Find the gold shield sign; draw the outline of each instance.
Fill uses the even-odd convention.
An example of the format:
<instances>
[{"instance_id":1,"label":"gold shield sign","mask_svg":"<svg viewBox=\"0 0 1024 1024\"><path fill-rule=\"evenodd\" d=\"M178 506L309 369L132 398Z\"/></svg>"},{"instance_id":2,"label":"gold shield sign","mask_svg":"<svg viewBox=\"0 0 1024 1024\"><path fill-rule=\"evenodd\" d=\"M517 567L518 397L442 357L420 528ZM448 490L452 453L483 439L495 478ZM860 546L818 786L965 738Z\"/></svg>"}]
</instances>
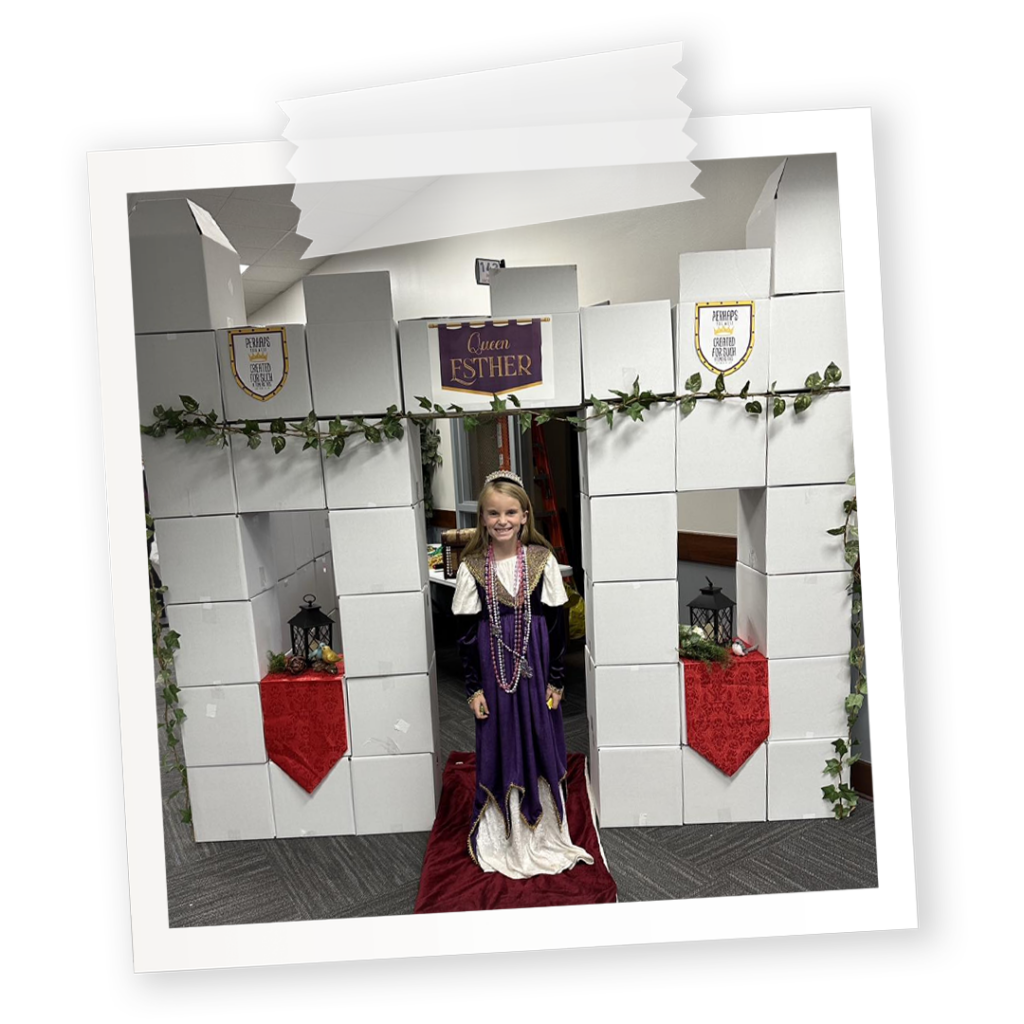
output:
<instances>
[{"instance_id":1,"label":"gold shield sign","mask_svg":"<svg viewBox=\"0 0 1024 1024\"><path fill-rule=\"evenodd\" d=\"M241 328L228 331L228 340L232 374L239 387L252 398L261 401L267 401L279 393L287 380L289 365L286 331L285 327L267 327L263 328Z\"/></svg>"},{"instance_id":2,"label":"gold shield sign","mask_svg":"<svg viewBox=\"0 0 1024 1024\"><path fill-rule=\"evenodd\" d=\"M750 357L755 341L755 303L751 301L698 303L695 308L694 334L696 352L702 364L716 376L720 374L727 376L742 367Z\"/></svg>"}]
</instances>

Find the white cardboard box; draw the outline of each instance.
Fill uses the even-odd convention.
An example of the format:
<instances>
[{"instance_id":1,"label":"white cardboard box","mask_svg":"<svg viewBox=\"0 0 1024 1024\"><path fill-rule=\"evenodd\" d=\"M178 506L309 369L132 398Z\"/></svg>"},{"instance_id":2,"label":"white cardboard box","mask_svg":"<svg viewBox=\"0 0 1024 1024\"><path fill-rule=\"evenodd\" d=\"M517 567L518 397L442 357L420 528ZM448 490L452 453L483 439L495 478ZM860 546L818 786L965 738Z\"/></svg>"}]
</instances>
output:
<instances>
[{"instance_id":1,"label":"white cardboard box","mask_svg":"<svg viewBox=\"0 0 1024 1024\"><path fill-rule=\"evenodd\" d=\"M160 404L166 409L184 407L180 396L188 396L197 402L201 413L215 412L221 421L224 416L214 331L202 331L170 334L135 335L140 421L144 426L154 422L153 409ZM172 436L157 439L165 444L176 444L186 447L182 441ZM193 441L189 449L199 446Z\"/></svg>"},{"instance_id":2,"label":"white cardboard box","mask_svg":"<svg viewBox=\"0 0 1024 1024\"><path fill-rule=\"evenodd\" d=\"M331 548L329 518L329 512L321 510L313 510L309 514L311 533L312 552L313 556L317 556L330 553Z\"/></svg>"},{"instance_id":3,"label":"white cardboard box","mask_svg":"<svg viewBox=\"0 0 1024 1024\"><path fill-rule=\"evenodd\" d=\"M190 768L197 766L264 763L267 759L264 737L263 722L258 682L220 686L202 686L182 688L179 699L186 716L180 727L186 765Z\"/></svg>"},{"instance_id":4,"label":"white cardboard box","mask_svg":"<svg viewBox=\"0 0 1024 1024\"><path fill-rule=\"evenodd\" d=\"M731 822L765 821L767 816L766 785L766 745L762 744L742 767L730 777L687 746L682 751L683 807L684 824Z\"/></svg>"},{"instance_id":5,"label":"white cardboard box","mask_svg":"<svg viewBox=\"0 0 1024 1024\"><path fill-rule=\"evenodd\" d=\"M296 558L296 567L304 565L326 551L317 551L314 546L313 521L317 519L323 519L326 523L326 511L322 509L295 511L290 514L294 538L294 543Z\"/></svg>"},{"instance_id":6,"label":"white cardboard box","mask_svg":"<svg viewBox=\"0 0 1024 1024\"><path fill-rule=\"evenodd\" d=\"M304 789L272 761L269 765L271 791L277 838L294 838L311 836L354 835L355 831L351 780L351 757L342 757L311 794Z\"/></svg>"},{"instance_id":7,"label":"white cardboard box","mask_svg":"<svg viewBox=\"0 0 1024 1024\"><path fill-rule=\"evenodd\" d=\"M353 757L422 753L438 753L439 723L436 690L436 669L432 660L430 672L416 675L359 677L346 675Z\"/></svg>"},{"instance_id":8,"label":"white cardboard box","mask_svg":"<svg viewBox=\"0 0 1024 1024\"><path fill-rule=\"evenodd\" d=\"M724 401L700 400L689 414L684 415L680 406L671 411L676 423L676 491L688 491L764 486L766 479L768 420L766 410L757 415L746 412L744 401L729 399Z\"/></svg>"},{"instance_id":9,"label":"white cardboard box","mask_svg":"<svg viewBox=\"0 0 1024 1024\"><path fill-rule=\"evenodd\" d=\"M588 716L595 727L596 743L601 748L616 746L678 746L680 742L680 693L678 668L674 665L596 666L587 648L585 660Z\"/></svg>"},{"instance_id":10,"label":"white cardboard box","mask_svg":"<svg viewBox=\"0 0 1024 1024\"><path fill-rule=\"evenodd\" d=\"M223 329L217 332L216 344L223 390L225 415L229 422L249 419L266 420L277 418L304 419L313 407L304 326L300 324L271 325L262 330L258 328ZM266 388L252 388L248 370L251 365L270 366L276 371L273 378L275 393L268 397ZM254 342L260 345L255 364L247 352Z\"/></svg>"},{"instance_id":11,"label":"white cardboard box","mask_svg":"<svg viewBox=\"0 0 1024 1024\"><path fill-rule=\"evenodd\" d=\"M269 671L267 652L284 650L277 590L272 588L249 600L200 604L175 604L167 606L168 625L181 635L180 647L174 654L175 680L182 688L256 682Z\"/></svg>"},{"instance_id":12,"label":"white cardboard box","mask_svg":"<svg viewBox=\"0 0 1024 1024\"><path fill-rule=\"evenodd\" d=\"M836 159L834 153L789 157L770 175L747 223L746 242L748 248L770 247L772 251L772 295L840 291L844 289L842 260L838 187Z\"/></svg>"},{"instance_id":13,"label":"white cardboard box","mask_svg":"<svg viewBox=\"0 0 1024 1024\"><path fill-rule=\"evenodd\" d=\"M786 820L833 817L833 805L823 797L822 788L831 784L849 783L849 769L844 769L840 777L826 776L824 772L826 760L837 756L830 739L769 740L768 745L768 820Z\"/></svg>"},{"instance_id":14,"label":"white cardboard box","mask_svg":"<svg viewBox=\"0 0 1024 1024\"><path fill-rule=\"evenodd\" d=\"M676 491L676 410L670 406L659 406L645 412L643 422L634 422L625 417L616 416L611 429L602 418L591 420L586 431L579 433L580 475L581 493L589 496L669 492Z\"/></svg>"},{"instance_id":15,"label":"white cardboard box","mask_svg":"<svg viewBox=\"0 0 1024 1024\"><path fill-rule=\"evenodd\" d=\"M358 322L307 324L306 335L314 409L322 416L380 416L393 405L401 408L402 400L395 322L387 318Z\"/></svg>"},{"instance_id":16,"label":"white cardboard box","mask_svg":"<svg viewBox=\"0 0 1024 1024\"><path fill-rule=\"evenodd\" d=\"M577 273L576 265L556 266L536 266L503 268L492 273L489 290L492 317L520 316L530 310L543 310L548 313L579 312Z\"/></svg>"},{"instance_id":17,"label":"white cardboard box","mask_svg":"<svg viewBox=\"0 0 1024 1024\"><path fill-rule=\"evenodd\" d=\"M295 543L295 531L293 523L293 515L308 515L308 511L296 513L286 511L272 513L269 517L270 541L278 578L283 579L292 574L298 567Z\"/></svg>"},{"instance_id":18,"label":"white cardboard box","mask_svg":"<svg viewBox=\"0 0 1024 1024\"><path fill-rule=\"evenodd\" d=\"M677 552L677 500L674 492L658 494L589 497L581 495L581 513L582 563L585 573L593 582L676 579L678 569Z\"/></svg>"},{"instance_id":19,"label":"white cardboard box","mask_svg":"<svg viewBox=\"0 0 1024 1024\"><path fill-rule=\"evenodd\" d=\"M201 603L247 600L272 587L277 577L270 541L269 516L265 514L211 516L159 519L154 523L160 558L160 576L168 590L165 596L168 604Z\"/></svg>"},{"instance_id":20,"label":"white cardboard box","mask_svg":"<svg viewBox=\"0 0 1024 1024\"><path fill-rule=\"evenodd\" d=\"M769 362L769 380L775 381L778 389L804 388L807 377L815 371L823 376L828 365L834 362L842 372L841 384L851 385L845 310L845 296L843 292L826 293L780 296L771 301L772 343Z\"/></svg>"},{"instance_id":21,"label":"white cardboard box","mask_svg":"<svg viewBox=\"0 0 1024 1024\"><path fill-rule=\"evenodd\" d=\"M268 763L258 764L197 767L188 770L189 792L196 842L235 840L268 839L276 836L270 789Z\"/></svg>"},{"instance_id":22,"label":"white cardboard box","mask_svg":"<svg viewBox=\"0 0 1024 1024\"><path fill-rule=\"evenodd\" d=\"M675 746L612 747L596 749L597 783L591 775L601 828L674 825L682 825L682 778L681 747Z\"/></svg>"},{"instance_id":23,"label":"white cardboard box","mask_svg":"<svg viewBox=\"0 0 1024 1024\"><path fill-rule=\"evenodd\" d=\"M846 696L851 692L851 675L848 655L821 658L773 659L768 662L771 730L769 740L802 739L839 736L847 730L847 715L844 704Z\"/></svg>"},{"instance_id":24,"label":"white cardboard box","mask_svg":"<svg viewBox=\"0 0 1024 1024\"><path fill-rule=\"evenodd\" d=\"M403 438L386 440L378 444L368 442L361 434L347 437L341 456L324 456L323 466L328 509L347 509L404 506L414 505L423 500L423 487L419 429L415 424L406 423ZM321 432L329 430L329 421L320 421Z\"/></svg>"},{"instance_id":25,"label":"white cardboard box","mask_svg":"<svg viewBox=\"0 0 1024 1024\"><path fill-rule=\"evenodd\" d=\"M844 520L843 503L853 496L852 489L845 484L761 488L740 490L738 504L737 559L753 569L770 575L779 574L844 571L849 568L845 560L843 537L828 535L828 530L842 525Z\"/></svg>"},{"instance_id":26,"label":"white cardboard box","mask_svg":"<svg viewBox=\"0 0 1024 1024\"><path fill-rule=\"evenodd\" d=\"M757 644L768 659L824 657L849 653L851 642L850 617L851 598L847 591L850 580L850 572L835 572L768 576L737 562L736 569L736 634Z\"/></svg>"},{"instance_id":27,"label":"white cardboard box","mask_svg":"<svg viewBox=\"0 0 1024 1024\"><path fill-rule=\"evenodd\" d=\"M326 507L321 450L318 448L303 449L302 439L289 438L282 452L275 452L268 434L257 449L250 448L244 435L233 434L231 440L232 458L239 509L244 512L276 512L301 509L317 509Z\"/></svg>"},{"instance_id":28,"label":"white cardboard box","mask_svg":"<svg viewBox=\"0 0 1024 1024\"><path fill-rule=\"evenodd\" d=\"M580 311L580 321L583 367L583 396L611 397L611 390L630 392L635 379L639 378L640 388L659 394L672 392L674 383L673 362L672 321L670 303L665 300L586 307Z\"/></svg>"},{"instance_id":29,"label":"white cardboard box","mask_svg":"<svg viewBox=\"0 0 1024 1024\"><path fill-rule=\"evenodd\" d=\"M679 258L679 305L694 302L724 302L768 298L770 294L770 277L771 255L767 248L755 249L748 244L747 249L682 253Z\"/></svg>"},{"instance_id":30,"label":"white cardboard box","mask_svg":"<svg viewBox=\"0 0 1024 1024\"><path fill-rule=\"evenodd\" d=\"M446 324L482 324L491 317L447 317L400 321L398 326L405 408L414 411L421 408L418 398L423 397L446 408L453 404L469 411L489 410L493 397L486 370L473 381L474 389L442 388L440 332ZM541 343L542 381L527 385L515 392L523 408L560 407L576 407L582 403L582 381L579 312L553 312L544 308L530 307L509 315L522 319L541 318ZM467 347L471 357L488 355Z\"/></svg>"},{"instance_id":31,"label":"white cardboard box","mask_svg":"<svg viewBox=\"0 0 1024 1024\"><path fill-rule=\"evenodd\" d=\"M239 325L246 321L239 255L208 212L185 198L137 201L128 218L135 330L137 334L202 330Z\"/></svg>"},{"instance_id":32,"label":"white cardboard box","mask_svg":"<svg viewBox=\"0 0 1024 1024\"><path fill-rule=\"evenodd\" d=\"M141 441L150 514L155 518L231 514L237 511L230 447L214 446L195 442L187 444L172 435L156 438L143 435Z\"/></svg>"},{"instance_id":33,"label":"white cardboard box","mask_svg":"<svg viewBox=\"0 0 1024 1024\"><path fill-rule=\"evenodd\" d=\"M332 555L328 554L319 556L313 560L313 592L319 595L323 595L327 604L336 605L337 591ZM328 595L333 596L334 600L328 599Z\"/></svg>"},{"instance_id":34,"label":"white cardboard box","mask_svg":"<svg viewBox=\"0 0 1024 1024\"><path fill-rule=\"evenodd\" d=\"M421 503L411 507L335 510L330 512L332 558L338 595L350 596L360 594L391 593L419 590L428 582L424 509Z\"/></svg>"},{"instance_id":35,"label":"white cardboard box","mask_svg":"<svg viewBox=\"0 0 1024 1024\"><path fill-rule=\"evenodd\" d=\"M727 391L739 393L747 383L751 395L767 391L769 380L771 333L770 298L725 303L683 303L674 310L675 391L679 394L687 393L686 381L695 373L700 374L700 386L695 390L708 391L714 387L717 376L722 373Z\"/></svg>"},{"instance_id":36,"label":"white cardboard box","mask_svg":"<svg viewBox=\"0 0 1024 1024\"><path fill-rule=\"evenodd\" d=\"M433 826L439 794L439 773L435 753L420 753L416 754L352 758L352 781L356 834L361 835L429 831Z\"/></svg>"},{"instance_id":37,"label":"white cardboard box","mask_svg":"<svg viewBox=\"0 0 1024 1024\"><path fill-rule=\"evenodd\" d=\"M676 581L654 581L594 583L585 577L586 625L587 642L596 665L674 665L678 659L678 589Z\"/></svg>"},{"instance_id":38,"label":"white cardboard box","mask_svg":"<svg viewBox=\"0 0 1024 1024\"><path fill-rule=\"evenodd\" d=\"M427 673L434 653L433 631L429 598L429 583L421 590L404 593L339 596L338 607L344 646L346 674L353 676L388 676Z\"/></svg>"},{"instance_id":39,"label":"white cardboard box","mask_svg":"<svg viewBox=\"0 0 1024 1024\"><path fill-rule=\"evenodd\" d=\"M768 418L767 484L774 486L845 482L854 471L854 450L850 391L819 396L803 413L796 413L789 399L789 406L781 416Z\"/></svg>"},{"instance_id":40,"label":"white cardboard box","mask_svg":"<svg viewBox=\"0 0 1024 1024\"><path fill-rule=\"evenodd\" d=\"M298 512L271 512L270 517L270 542L273 547L274 562L278 568L278 579L283 580L291 575L300 565L308 565L313 559L313 539L310 521L314 515L327 516L326 512L317 510Z\"/></svg>"},{"instance_id":41,"label":"white cardboard box","mask_svg":"<svg viewBox=\"0 0 1024 1024\"><path fill-rule=\"evenodd\" d=\"M303 279L303 290L307 325L336 324L394 319L394 315L389 271L372 271L355 273L311 274Z\"/></svg>"}]
</instances>

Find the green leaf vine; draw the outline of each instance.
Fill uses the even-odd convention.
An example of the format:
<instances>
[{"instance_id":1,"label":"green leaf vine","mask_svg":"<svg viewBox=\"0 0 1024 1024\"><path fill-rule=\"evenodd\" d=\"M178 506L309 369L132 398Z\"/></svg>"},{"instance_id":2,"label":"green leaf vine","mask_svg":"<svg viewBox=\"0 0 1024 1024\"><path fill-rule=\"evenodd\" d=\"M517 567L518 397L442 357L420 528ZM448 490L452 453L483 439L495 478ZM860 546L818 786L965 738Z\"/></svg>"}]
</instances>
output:
<instances>
[{"instance_id":1,"label":"green leaf vine","mask_svg":"<svg viewBox=\"0 0 1024 1024\"><path fill-rule=\"evenodd\" d=\"M696 372L687 379L683 395L655 393L641 387L637 376L629 393L612 389L611 397L602 399L592 394L583 404L583 416L578 409L524 410L517 395L511 391L505 398L493 394L489 410L468 412L454 402L446 407L423 396L415 396L421 411L401 412L392 404L385 415L377 420L358 416L331 418L323 431L313 410L302 420L284 420L223 422L213 410L203 413L194 398L180 394L181 408L154 407L154 422L141 425L141 433L156 438L171 434L187 443L199 441L214 445L228 445L230 434L244 437L252 450L260 446L264 436L269 436L275 454L282 452L290 439L303 441L302 449L321 449L326 456L341 456L348 438L360 434L371 444L404 437L403 419L419 424L426 438L421 435L421 450L430 472L441 464L434 421L441 419L461 419L467 431L498 417L517 416L522 433L551 421L565 422L581 433L595 420L604 420L610 429L618 420L643 421L644 413L659 405L678 405L684 416L690 416L699 402L739 400L748 414L758 417L764 410L763 398L776 418L789 408L788 397L796 414L804 413L813 402L835 390L849 390L841 386L842 370L831 362L822 374L815 372L807 376L804 389L777 390L775 381L766 392L751 393L749 380L738 393L728 390L723 373L718 374L712 388L704 392L702 375Z\"/></svg>"},{"instance_id":2,"label":"green leaf vine","mask_svg":"<svg viewBox=\"0 0 1024 1024\"><path fill-rule=\"evenodd\" d=\"M851 691L845 699L848 731L845 739L839 738L832 742L836 756L827 760L823 774L839 779L843 771L860 760L860 754L853 750L860 742L853 737L853 730L867 695L867 679L863 633L863 615L859 537L856 519L857 500L855 495L843 503L844 521L842 525L829 529L828 534L842 538L845 560L851 568L851 648L848 656L851 669ZM833 803L833 813L837 819L849 817L857 807L858 797L851 785L830 783L822 788L823 798ZM855 486L855 474L846 481L849 486Z\"/></svg>"},{"instance_id":3,"label":"green leaf vine","mask_svg":"<svg viewBox=\"0 0 1024 1024\"><path fill-rule=\"evenodd\" d=\"M180 690L174 681L173 661L174 651L179 649L180 635L173 630L164 628L162 621L164 607L162 597L167 590L166 586L159 585L153 565L149 563L151 615L153 652L158 665L157 682L161 689L162 707L162 721L158 721L158 729L163 730L168 748L162 763L164 770L178 774L178 786L167 797L168 802L181 798L178 808L182 823L191 824L192 816L188 785L187 769L182 756L180 729L187 716L178 699ZM146 513L147 542L154 536L153 519Z\"/></svg>"}]
</instances>

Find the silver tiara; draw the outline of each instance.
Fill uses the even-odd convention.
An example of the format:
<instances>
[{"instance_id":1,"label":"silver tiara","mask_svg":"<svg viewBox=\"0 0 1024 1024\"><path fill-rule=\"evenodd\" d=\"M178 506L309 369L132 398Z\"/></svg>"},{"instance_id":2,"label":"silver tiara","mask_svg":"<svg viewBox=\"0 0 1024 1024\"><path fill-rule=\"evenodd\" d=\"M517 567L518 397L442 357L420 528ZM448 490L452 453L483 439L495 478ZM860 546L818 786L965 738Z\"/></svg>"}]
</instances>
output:
<instances>
[{"instance_id":1,"label":"silver tiara","mask_svg":"<svg viewBox=\"0 0 1024 1024\"><path fill-rule=\"evenodd\" d=\"M517 485L521 488L525 489L522 479L516 474L510 471L500 470L489 474L484 481L485 486L500 480L506 480Z\"/></svg>"}]
</instances>

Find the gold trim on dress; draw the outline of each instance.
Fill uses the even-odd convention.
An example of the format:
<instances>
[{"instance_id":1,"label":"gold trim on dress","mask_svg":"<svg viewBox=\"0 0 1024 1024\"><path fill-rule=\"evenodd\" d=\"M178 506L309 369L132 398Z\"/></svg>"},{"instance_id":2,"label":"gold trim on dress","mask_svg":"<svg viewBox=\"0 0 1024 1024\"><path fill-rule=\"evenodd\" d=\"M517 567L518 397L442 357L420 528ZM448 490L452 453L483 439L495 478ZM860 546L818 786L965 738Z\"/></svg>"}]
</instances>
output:
<instances>
[{"instance_id":1,"label":"gold trim on dress","mask_svg":"<svg viewBox=\"0 0 1024 1024\"><path fill-rule=\"evenodd\" d=\"M508 785L503 806L486 786L478 782L477 785L487 794L487 798L472 824L467 837L467 848L475 865L480 866L473 848L473 837L488 806L493 802L496 807L502 810L505 823L505 839L510 840L512 828L509 804L512 789L518 789L525 796L526 788L514 783ZM552 798L552 804L555 809L559 829L561 829L565 820L567 799L566 793L561 788L568 775L568 768L559 781L559 794L562 807L560 812L553 788L545 776L538 774L538 785L542 781L547 785ZM543 805L535 823L531 824L522 812L522 800L520 801L519 815L525 825L533 831L540 825L544 814Z\"/></svg>"},{"instance_id":2,"label":"gold trim on dress","mask_svg":"<svg viewBox=\"0 0 1024 1024\"><path fill-rule=\"evenodd\" d=\"M528 581L527 594L531 594L542 578L550 553L547 547L539 545L527 545L527 571ZM475 580L482 588L485 584L485 576L486 554L478 553L461 559ZM500 603L513 608L517 606L518 596L510 595L496 574L495 580L497 597Z\"/></svg>"}]
</instances>

